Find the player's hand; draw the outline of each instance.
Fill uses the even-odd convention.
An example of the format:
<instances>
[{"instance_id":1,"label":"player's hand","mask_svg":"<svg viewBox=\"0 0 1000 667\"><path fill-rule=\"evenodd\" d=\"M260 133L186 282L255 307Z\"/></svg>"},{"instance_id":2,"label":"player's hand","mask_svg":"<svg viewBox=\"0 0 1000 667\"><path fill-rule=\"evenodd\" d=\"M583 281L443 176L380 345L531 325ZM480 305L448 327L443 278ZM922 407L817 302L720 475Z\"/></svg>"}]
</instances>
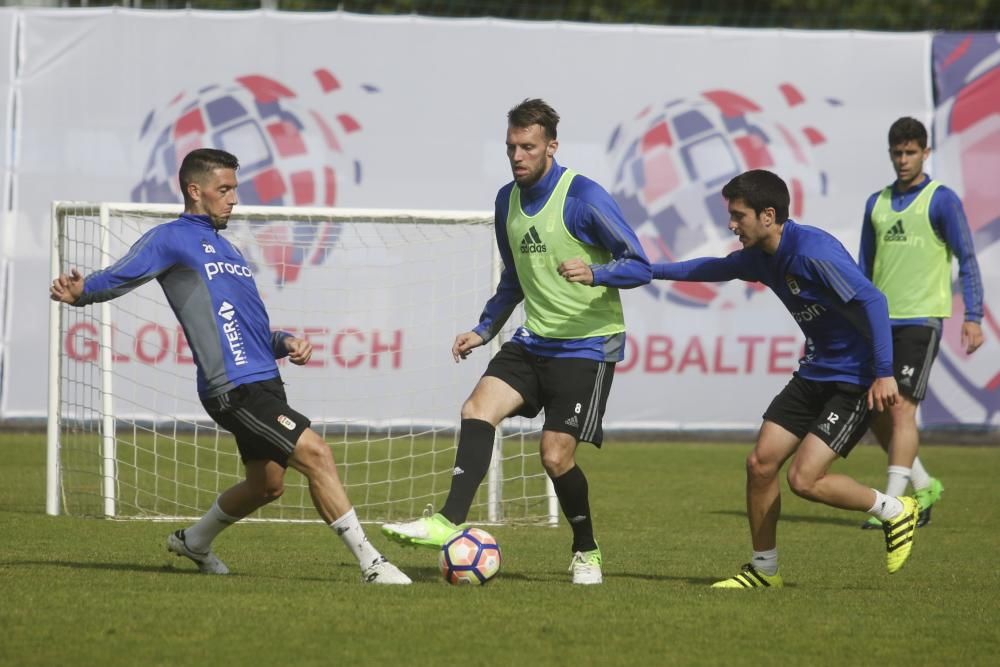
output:
<instances>
[{"instance_id":1,"label":"player's hand","mask_svg":"<svg viewBox=\"0 0 1000 667\"><path fill-rule=\"evenodd\" d=\"M984 339L981 326L978 322L965 321L962 326L961 333L961 344L966 350L967 354L971 354L977 350L983 343Z\"/></svg>"},{"instance_id":2,"label":"player's hand","mask_svg":"<svg viewBox=\"0 0 1000 667\"><path fill-rule=\"evenodd\" d=\"M471 331L460 334L455 338L452 349L452 354L456 363L463 359L467 358L471 350L484 344L483 338L479 335Z\"/></svg>"},{"instance_id":3,"label":"player's hand","mask_svg":"<svg viewBox=\"0 0 1000 667\"><path fill-rule=\"evenodd\" d=\"M77 269L73 268L69 274L62 274L54 279L50 287L50 299L56 301L63 302L69 304L74 304L83 292L84 281L82 276Z\"/></svg>"},{"instance_id":4,"label":"player's hand","mask_svg":"<svg viewBox=\"0 0 1000 667\"><path fill-rule=\"evenodd\" d=\"M313 350L313 346L308 340L292 337L287 337L284 342L289 353L288 358L293 364L300 365L305 365L310 360Z\"/></svg>"},{"instance_id":5,"label":"player's hand","mask_svg":"<svg viewBox=\"0 0 1000 667\"><path fill-rule=\"evenodd\" d=\"M564 261L558 267L558 274L570 283L581 283L585 285L593 285L593 272L589 265L579 258L575 258Z\"/></svg>"},{"instance_id":6,"label":"player's hand","mask_svg":"<svg viewBox=\"0 0 1000 667\"><path fill-rule=\"evenodd\" d=\"M867 400L868 410L874 409L880 412L895 404L899 399L898 388L894 377L890 376L877 378L868 391Z\"/></svg>"}]
</instances>

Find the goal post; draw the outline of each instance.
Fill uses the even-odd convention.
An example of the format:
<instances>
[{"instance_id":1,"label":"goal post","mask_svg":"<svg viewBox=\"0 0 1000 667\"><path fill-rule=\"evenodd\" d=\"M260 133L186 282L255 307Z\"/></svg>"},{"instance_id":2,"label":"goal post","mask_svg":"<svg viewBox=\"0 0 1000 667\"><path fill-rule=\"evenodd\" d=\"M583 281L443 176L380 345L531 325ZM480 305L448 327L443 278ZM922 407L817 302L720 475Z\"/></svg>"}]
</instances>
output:
<instances>
[{"instance_id":1,"label":"goal post","mask_svg":"<svg viewBox=\"0 0 1000 667\"><path fill-rule=\"evenodd\" d=\"M439 507L448 493L458 434L460 407L493 354L523 316L517 313L499 337L458 365L448 350L456 333L467 330L497 285L500 261L493 235L492 212L239 206L223 233L243 254L270 315L271 327L311 340L315 352L306 367L278 361L291 406L307 416L332 449L341 477L362 521L400 520L419 516L426 506ZM151 282L111 301L79 308L50 303L47 513L175 521L201 516L220 492L242 479L242 465L232 436L215 425L198 402L193 354L160 288ZM490 470L473 503L470 522L556 524L559 505L537 454L541 419L512 418L498 428ZM55 202L52 207L51 275L76 269L85 275L110 265L150 228L179 217L179 205ZM260 520L295 521L317 520L304 478L289 469L283 496L250 518Z\"/></svg>"}]
</instances>

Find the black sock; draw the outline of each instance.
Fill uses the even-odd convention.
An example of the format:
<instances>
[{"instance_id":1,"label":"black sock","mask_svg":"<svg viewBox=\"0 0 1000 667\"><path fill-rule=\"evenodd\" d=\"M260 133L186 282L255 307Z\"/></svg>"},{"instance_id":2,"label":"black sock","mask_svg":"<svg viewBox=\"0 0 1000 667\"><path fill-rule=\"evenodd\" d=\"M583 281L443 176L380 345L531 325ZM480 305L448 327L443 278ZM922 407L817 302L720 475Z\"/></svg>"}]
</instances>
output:
<instances>
[{"instance_id":1,"label":"black sock","mask_svg":"<svg viewBox=\"0 0 1000 667\"><path fill-rule=\"evenodd\" d=\"M564 514L567 518L573 531L573 552L584 552L598 549L593 534L593 529L589 505L589 489L587 480L580 466L575 466L560 477L552 479L557 496Z\"/></svg>"},{"instance_id":2,"label":"black sock","mask_svg":"<svg viewBox=\"0 0 1000 667\"><path fill-rule=\"evenodd\" d=\"M459 524L465 521L479 485L487 474L492 457L495 432L495 427L486 421L475 419L462 419L461 428L449 494L440 513L454 523Z\"/></svg>"}]
</instances>

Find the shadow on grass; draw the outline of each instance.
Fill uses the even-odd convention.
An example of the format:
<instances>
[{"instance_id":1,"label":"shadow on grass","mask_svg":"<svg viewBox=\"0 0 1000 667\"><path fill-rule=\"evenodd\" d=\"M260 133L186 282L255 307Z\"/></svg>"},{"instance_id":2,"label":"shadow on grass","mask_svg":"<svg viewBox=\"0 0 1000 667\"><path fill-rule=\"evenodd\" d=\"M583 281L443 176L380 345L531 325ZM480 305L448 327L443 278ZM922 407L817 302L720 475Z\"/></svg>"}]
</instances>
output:
<instances>
[{"instance_id":1,"label":"shadow on grass","mask_svg":"<svg viewBox=\"0 0 1000 667\"><path fill-rule=\"evenodd\" d=\"M53 560L16 560L12 561L0 561L0 565L13 567L26 566L56 567L72 569L91 570L126 571L159 573L200 574L196 569L188 570L177 568L167 564L159 565L146 565L134 563L116 563L80 562Z\"/></svg>"},{"instance_id":2,"label":"shadow on grass","mask_svg":"<svg viewBox=\"0 0 1000 667\"><path fill-rule=\"evenodd\" d=\"M604 572L605 579L632 579L644 581L667 581L682 582L695 586L708 588L713 584L719 581L723 577L696 577L682 576L660 575L651 575L647 573L633 573L629 572L615 573ZM793 588L797 585L793 583L785 583L784 588Z\"/></svg>"},{"instance_id":3,"label":"shadow on grass","mask_svg":"<svg viewBox=\"0 0 1000 667\"><path fill-rule=\"evenodd\" d=\"M51 560L13 560L9 561L0 561L0 566L21 567L49 567L64 568L74 570L102 570L112 572L138 572L187 576L205 576L192 566L188 568L182 564L178 567L171 563L155 565L132 563L82 562ZM327 582L328 578L316 577L260 574L256 572L231 572L225 579L243 578L258 579L271 579L316 582Z\"/></svg>"},{"instance_id":4,"label":"shadow on grass","mask_svg":"<svg viewBox=\"0 0 1000 667\"><path fill-rule=\"evenodd\" d=\"M435 583L443 581L443 576L440 570L436 567L412 567L403 565L399 568L404 571L415 583L433 582ZM517 572L511 572L502 568L500 572L497 576L507 580L515 580L528 582L541 580L543 578L527 576L525 574Z\"/></svg>"},{"instance_id":5,"label":"shadow on grass","mask_svg":"<svg viewBox=\"0 0 1000 667\"><path fill-rule=\"evenodd\" d=\"M111 572L135 572L189 576L205 576L192 567L176 567L172 564L154 565L133 563L83 562L56 560L9 560L0 562L0 567L50 567L74 570L101 570ZM231 572L225 579L239 578L244 579L270 579L292 581L321 582L330 582L331 578L325 577L263 574L259 572ZM416 583L430 582L435 583L442 581L442 575L436 567L404 567L400 568ZM546 578L530 577L520 573L503 572L500 574L505 580L532 581ZM356 564L337 564L338 569L342 568L354 571L358 568Z\"/></svg>"},{"instance_id":6,"label":"shadow on grass","mask_svg":"<svg viewBox=\"0 0 1000 667\"><path fill-rule=\"evenodd\" d=\"M612 572L604 571L603 576L605 581L612 580L633 580L655 582L679 582L702 588L707 588L716 582L722 577L695 577L679 575L670 575L629 572ZM539 582L570 583L568 573L562 572L560 573L552 573L540 576L526 576L506 573L502 575L505 579L514 578L526 581ZM797 585L785 583L785 588L793 588ZM580 588L587 588L587 586L580 586ZM600 586L594 587L599 590Z\"/></svg>"},{"instance_id":7,"label":"shadow on grass","mask_svg":"<svg viewBox=\"0 0 1000 667\"><path fill-rule=\"evenodd\" d=\"M848 518L848 515L837 517L799 515L783 513L779 519L779 523L806 523L845 526L854 528L858 528L864 520L861 512L856 518ZM746 519L746 514L745 510L715 510L707 513L712 514L738 517L744 520Z\"/></svg>"}]
</instances>

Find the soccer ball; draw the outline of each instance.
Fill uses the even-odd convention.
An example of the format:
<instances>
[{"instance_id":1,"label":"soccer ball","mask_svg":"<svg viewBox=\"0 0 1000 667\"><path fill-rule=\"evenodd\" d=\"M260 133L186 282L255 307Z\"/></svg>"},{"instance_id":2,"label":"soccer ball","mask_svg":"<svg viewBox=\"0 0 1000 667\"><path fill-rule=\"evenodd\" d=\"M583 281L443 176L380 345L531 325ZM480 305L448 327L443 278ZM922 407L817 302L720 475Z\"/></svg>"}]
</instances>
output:
<instances>
[{"instance_id":1,"label":"soccer ball","mask_svg":"<svg viewBox=\"0 0 1000 667\"><path fill-rule=\"evenodd\" d=\"M450 536L442 547L439 553L439 565L445 580L454 585L463 584L482 585L497 575L501 565L501 553L495 538L484 530L476 528L467 528Z\"/></svg>"}]
</instances>

